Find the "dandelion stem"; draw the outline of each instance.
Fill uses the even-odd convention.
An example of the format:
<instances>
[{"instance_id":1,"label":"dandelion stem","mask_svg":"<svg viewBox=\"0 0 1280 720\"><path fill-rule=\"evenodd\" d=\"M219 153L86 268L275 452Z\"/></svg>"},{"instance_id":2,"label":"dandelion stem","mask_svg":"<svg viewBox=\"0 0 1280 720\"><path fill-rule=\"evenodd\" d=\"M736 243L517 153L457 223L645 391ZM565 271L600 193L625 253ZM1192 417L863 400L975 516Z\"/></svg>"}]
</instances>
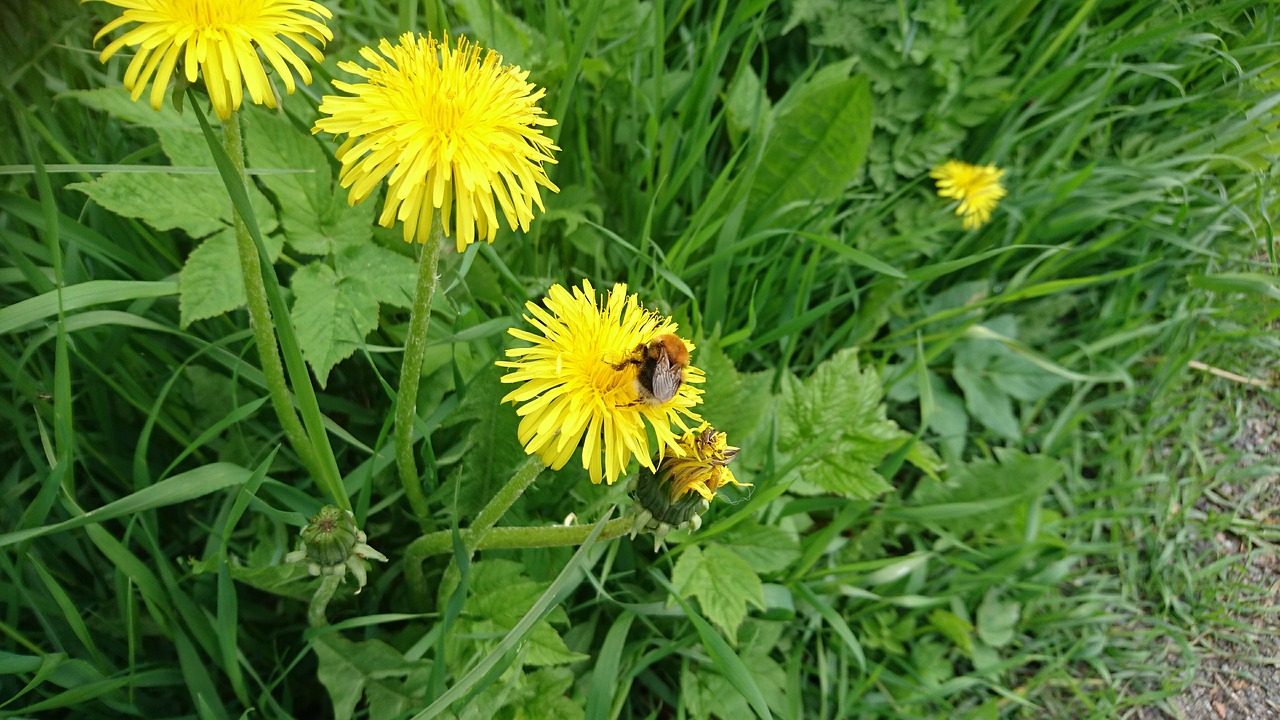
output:
<instances>
[{"instance_id":1,"label":"dandelion stem","mask_svg":"<svg viewBox=\"0 0 1280 720\"><path fill-rule=\"evenodd\" d=\"M540 457L535 454L529 456L508 481L490 500L478 514L467 532L464 541L468 557L477 549L476 545L484 540L488 532L540 474L546 466ZM451 560L440 584L444 587L453 587L457 583L459 571L455 558ZM417 600L425 605L430 602L430 597L418 596Z\"/></svg>"},{"instance_id":2,"label":"dandelion stem","mask_svg":"<svg viewBox=\"0 0 1280 720\"><path fill-rule=\"evenodd\" d=\"M416 401L426 346L432 300L437 282L437 271L443 230L438 212L434 219L429 239L424 245L419 264L418 280L406 340L396 404L394 432L398 472L411 508L425 528L434 528L429 505L422 489L422 481L416 466L413 443L413 422L416 416Z\"/></svg>"},{"instance_id":3,"label":"dandelion stem","mask_svg":"<svg viewBox=\"0 0 1280 720\"><path fill-rule=\"evenodd\" d=\"M324 575L320 584L312 598L308 611L308 622L311 627L323 627L329 625L326 614L326 609L336 590L343 580L343 575Z\"/></svg>"},{"instance_id":4,"label":"dandelion stem","mask_svg":"<svg viewBox=\"0 0 1280 720\"><path fill-rule=\"evenodd\" d=\"M243 217L232 207L233 224L252 330L258 350L271 401L291 446L310 475L317 479L325 477L312 444L294 408L277 344L257 248ZM246 182L243 144L238 113L233 112L230 118L222 124L223 145L242 182Z\"/></svg>"},{"instance_id":5,"label":"dandelion stem","mask_svg":"<svg viewBox=\"0 0 1280 720\"><path fill-rule=\"evenodd\" d=\"M594 525L575 525L571 526L532 527L495 527L481 533L471 529L460 530L465 545L475 550L553 547L580 545L593 531ZM449 552L451 548L451 532L446 530L426 534L413 541L408 547L405 556L405 576L413 596L422 602L429 598L429 592L422 566L427 557ZM616 538L630 531L635 520L631 515L608 521L598 537L599 541ZM476 535L481 536L477 542Z\"/></svg>"}]
</instances>

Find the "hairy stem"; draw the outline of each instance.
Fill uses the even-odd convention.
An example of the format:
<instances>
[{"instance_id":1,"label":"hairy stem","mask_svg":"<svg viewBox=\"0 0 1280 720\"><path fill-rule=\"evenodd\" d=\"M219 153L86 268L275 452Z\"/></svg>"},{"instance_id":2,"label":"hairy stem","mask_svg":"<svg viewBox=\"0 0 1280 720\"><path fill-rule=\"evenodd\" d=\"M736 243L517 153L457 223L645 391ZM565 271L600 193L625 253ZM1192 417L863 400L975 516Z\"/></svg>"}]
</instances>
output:
<instances>
[{"instance_id":1,"label":"hairy stem","mask_svg":"<svg viewBox=\"0 0 1280 720\"><path fill-rule=\"evenodd\" d=\"M308 610L308 622L311 627L323 627L329 625L326 614L326 609L336 590L343 580L343 575L324 575L320 585L314 594Z\"/></svg>"},{"instance_id":2,"label":"hairy stem","mask_svg":"<svg viewBox=\"0 0 1280 720\"><path fill-rule=\"evenodd\" d=\"M271 401L288 441L310 475L318 479L325 477L312 444L294 408L277 344L257 248L242 217L232 208L233 225L253 335L257 346ZM223 144L242 182L246 182L243 144L238 113L234 113L223 125Z\"/></svg>"},{"instance_id":3,"label":"hairy stem","mask_svg":"<svg viewBox=\"0 0 1280 720\"><path fill-rule=\"evenodd\" d=\"M434 527L429 505L422 489L422 481L417 469L413 444L413 425L416 414L416 401L426 347L432 300L437 283L437 270L443 231L438 214L436 214L429 240L425 243L420 261L417 285L405 345L396 404L394 434L398 472L408 500L413 511L426 528Z\"/></svg>"},{"instance_id":4,"label":"hairy stem","mask_svg":"<svg viewBox=\"0 0 1280 720\"><path fill-rule=\"evenodd\" d=\"M578 545L585 541L593 529L593 525L529 527L503 527L491 528L481 533L471 529L460 530L464 544L474 550L552 547ZM451 547L451 531L438 531L420 537L409 545L405 557L405 575L413 595L421 601L430 595L422 565L427 557L449 552ZM631 516L625 516L608 522L599 534L598 541L616 538L630 531L635 519Z\"/></svg>"}]
</instances>

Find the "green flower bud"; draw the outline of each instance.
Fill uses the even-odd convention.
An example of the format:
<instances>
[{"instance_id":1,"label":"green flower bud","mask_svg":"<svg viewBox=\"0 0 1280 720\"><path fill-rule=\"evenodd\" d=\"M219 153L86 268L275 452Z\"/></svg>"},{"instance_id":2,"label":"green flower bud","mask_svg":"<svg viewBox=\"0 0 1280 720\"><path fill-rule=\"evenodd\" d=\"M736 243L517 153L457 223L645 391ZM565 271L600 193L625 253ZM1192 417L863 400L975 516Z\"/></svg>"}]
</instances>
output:
<instances>
[{"instance_id":1,"label":"green flower bud","mask_svg":"<svg viewBox=\"0 0 1280 720\"><path fill-rule=\"evenodd\" d=\"M367 583L368 558L386 563L387 557L367 544L366 534L357 528L352 513L331 505L326 505L311 518L310 522L301 532L302 544L299 549L286 555L285 562L307 562L311 575L344 576L349 569L358 580L357 594Z\"/></svg>"}]
</instances>

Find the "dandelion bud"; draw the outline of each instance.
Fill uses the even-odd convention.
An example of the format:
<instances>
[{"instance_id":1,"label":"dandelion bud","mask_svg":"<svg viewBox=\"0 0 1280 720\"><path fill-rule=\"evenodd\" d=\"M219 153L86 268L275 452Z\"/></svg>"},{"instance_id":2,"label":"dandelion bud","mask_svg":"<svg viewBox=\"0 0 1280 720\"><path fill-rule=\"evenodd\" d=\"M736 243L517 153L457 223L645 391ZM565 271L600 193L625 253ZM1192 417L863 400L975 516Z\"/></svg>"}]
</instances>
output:
<instances>
[{"instance_id":1,"label":"dandelion bud","mask_svg":"<svg viewBox=\"0 0 1280 720\"><path fill-rule=\"evenodd\" d=\"M358 593L367 583L368 558L386 563L387 557L367 544L367 535L357 528L352 513L331 505L325 505L312 517L309 524L301 531L302 545L299 549L286 555L285 562L307 562L309 572L313 575L329 575L343 577L349 569L358 580Z\"/></svg>"}]
</instances>

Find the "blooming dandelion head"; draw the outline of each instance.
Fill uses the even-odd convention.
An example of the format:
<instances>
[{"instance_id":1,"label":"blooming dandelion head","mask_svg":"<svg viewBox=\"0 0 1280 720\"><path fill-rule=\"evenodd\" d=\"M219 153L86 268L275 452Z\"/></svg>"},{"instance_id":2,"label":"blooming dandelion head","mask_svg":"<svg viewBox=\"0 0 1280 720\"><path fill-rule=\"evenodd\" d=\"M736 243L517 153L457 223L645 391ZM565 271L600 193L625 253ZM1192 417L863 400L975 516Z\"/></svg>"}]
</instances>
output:
<instances>
[{"instance_id":1,"label":"blooming dandelion head","mask_svg":"<svg viewBox=\"0 0 1280 720\"><path fill-rule=\"evenodd\" d=\"M122 15L106 25L95 37L95 41L126 24L137 23L105 47L99 58L104 63L126 45L137 49L125 73L124 84L136 101L151 81L150 105L159 110L168 82L180 62L184 79L191 84L202 78L216 115L225 121L241 104L246 88L253 103L276 107L275 94L263 63L263 57L284 81L288 94L295 91L294 73L307 85L313 79L305 62L298 56L299 49L317 63L324 59L315 43L322 45L333 37L324 20L332 16L329 10L313 0L104 0L125 10Z\"/></svg>"},{"instance_id":2,"label":"blooming dandelion head","mask_svg":"<svg viewBox=\"0 0 1280 720\"><path fill-rule=\"evenodd\" d=\"M439 210L445 233L455 235L459 252L480 237L491 243L497 232L499 208L511 229L527 230L537 208L544 211L540 187L558 192L542 165L556 162L551 153L558 149L541 129L555 124L537 104L546 92L527 82L528 72L502 63L501 56L460 38L456 44L407 33L394 45L384 38L377 49L363 48L360 55L369 65L343 62L338 67L363 79L356 83L334 82L345 95L323 97L321 115L313 130L348 136L336 153L342 165L341 184L350 188L349 203L363 202L385 177L389 186L379 223L387 228L402 220L405 241L427 242L435 212Z\"/></svg>"},{"instance_id":3,"label":"blooming dandelion head","mask_svg":"<svg viewBox=\"0 0 1280 720\"><path fill-rule=\"evenodd\" d=\"M637 393L638 366L627 362L637 350L661 336L676 333L678 326L667 317L642 309L635 295L627 295L625 285L618 284L603 298L598 298L592 285L584 280L580 289L553 285L542 306L528 302L526 319L538 332L512 328L510 334L532 345L506 350L509 360L496 363L510 370L501 382L521 384L502 399L517 404L521 420L517 434L527 453L537 453L553 470L563 467L581 444L583 465L594 483L616 481L633 456L651 470L655 468L647 429L653 430L660 459L666 452L683 453L672 425L687 433L686 421L701 422L692 408L701 402L703 372L692 365L684 368L683 382L669 402L644 402ZM690 351L695 347L684 341Z\"/></svg>"},{"instance_id":4,"label":"blooming dandelion head","mask_svg":"<svg viewBox=\"0 0 1280 720\"><path fill-rule=\"evenodd\" d=\"M955 214L963 216L963 228L976 229L990 220L991 214L999 202L1007 193L1000 180L1005 172L994 165L977 166L951 159L930 171L930 177L937 179L938 196L961 201Z\"/></svg>"}]
</instances>

